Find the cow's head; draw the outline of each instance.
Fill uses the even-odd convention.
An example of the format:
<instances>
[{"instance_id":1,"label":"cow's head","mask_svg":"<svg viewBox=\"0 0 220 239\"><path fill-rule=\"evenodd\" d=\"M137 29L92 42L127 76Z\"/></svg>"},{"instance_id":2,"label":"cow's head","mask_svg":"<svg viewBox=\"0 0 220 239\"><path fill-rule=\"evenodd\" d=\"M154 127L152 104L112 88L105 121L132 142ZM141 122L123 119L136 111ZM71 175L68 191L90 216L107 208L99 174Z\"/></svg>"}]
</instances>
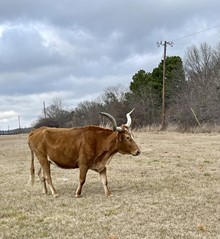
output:
<instances>
[{"instance_id":1,"label":"cow's head","mask_svg":"<svg viewBox=\"0 0 220 239\"><path fill-rule=\"evenodd\" d=\"M133 110L126 114L127 119L127 123L126 124L122 124L119 128L117 125L115 118L111 115L107 113L103 112L99 113L105 116L111 120L113 127L113 131L117 131L117 148L119 153L124 154L131 154L134 156L136 156L140 154L140 150L135 141L134 142L134 138L130 130L131 123L132 121L130 115L133 112L134 108Z\"/></svg>"}]
</instances>

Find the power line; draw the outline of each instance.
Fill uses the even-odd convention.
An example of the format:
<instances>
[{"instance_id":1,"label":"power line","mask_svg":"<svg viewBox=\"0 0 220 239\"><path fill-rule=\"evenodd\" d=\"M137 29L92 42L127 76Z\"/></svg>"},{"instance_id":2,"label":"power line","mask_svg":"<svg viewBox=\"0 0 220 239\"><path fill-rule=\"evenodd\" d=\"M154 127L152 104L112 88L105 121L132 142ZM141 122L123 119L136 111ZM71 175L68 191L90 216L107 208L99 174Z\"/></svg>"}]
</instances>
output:
<instances>
[{"instance_id":1,"label":"power line","mask_svg":"<svg viewBox=\"0 0 220 239\"><path fill-rule=\"evenodd\" d=\"M220 27L220 24L219 24L217 25L216 25L212 27L207 28L200 31L189 34L175 39L171 41L175 41L189 37L199 34L203 32L208 31L215 28Z\"/></svg>"}]
</instances>

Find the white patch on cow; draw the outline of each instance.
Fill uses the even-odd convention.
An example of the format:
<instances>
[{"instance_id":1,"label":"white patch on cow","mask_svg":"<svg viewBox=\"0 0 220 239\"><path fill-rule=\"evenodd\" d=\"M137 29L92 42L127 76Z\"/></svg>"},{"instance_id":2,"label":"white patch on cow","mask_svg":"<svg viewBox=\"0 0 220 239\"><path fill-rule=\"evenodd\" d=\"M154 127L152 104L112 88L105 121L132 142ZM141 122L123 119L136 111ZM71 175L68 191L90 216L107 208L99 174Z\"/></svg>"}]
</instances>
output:
<instances>
[{"instance_id":1,"label":"white patch on cow","mask_svg":"<svg viewBox=\"0 0 220 239\"><path fill-rule=\"evenodd\" d=\"M132 140L134 140L134 136L130 130L129 129L125 129L129 134L131 136Z\"/></svg>"}]
</instances>

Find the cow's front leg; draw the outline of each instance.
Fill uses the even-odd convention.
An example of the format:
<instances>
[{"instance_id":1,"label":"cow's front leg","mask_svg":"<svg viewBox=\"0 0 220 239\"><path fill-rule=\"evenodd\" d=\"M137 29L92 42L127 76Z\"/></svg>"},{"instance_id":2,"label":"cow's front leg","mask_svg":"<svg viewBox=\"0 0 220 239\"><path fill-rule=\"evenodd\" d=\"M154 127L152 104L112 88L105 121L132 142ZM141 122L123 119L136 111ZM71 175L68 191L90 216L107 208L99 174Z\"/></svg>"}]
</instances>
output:
<instances>
[{"instance_id":1,"label":"cow's front leg","mask_svg":"<svg viewBox=\"0 0 220 239\"><path fill-rule=\"evenodd\" d=\"M78 188L77 189L75 195L76 198L81 197L81 193L83 184L84 184L86 179L86 175L88 171L88 167L82 166L80 166L79 182Z\"/></svg>"},{"instance_id":2,"label":"cow's front leg","mask_svg":"<svg viewBox=\"0 0 220 239\"><path fill-rule=\"evenodd\" d=\"M108 197L112 196L112 195L108 187L107 175L106 170L107 172L106 166L100 173L100 178L104 188L105 195Z\"/></svg>"}]
</instances>

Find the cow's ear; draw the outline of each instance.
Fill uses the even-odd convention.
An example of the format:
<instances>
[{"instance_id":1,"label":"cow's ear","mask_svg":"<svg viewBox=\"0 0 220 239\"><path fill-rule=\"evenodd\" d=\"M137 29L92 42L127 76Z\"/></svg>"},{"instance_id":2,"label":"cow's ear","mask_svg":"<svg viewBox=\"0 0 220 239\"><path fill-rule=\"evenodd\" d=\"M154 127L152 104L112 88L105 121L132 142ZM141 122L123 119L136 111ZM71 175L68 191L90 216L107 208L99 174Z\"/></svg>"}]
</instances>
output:
<instances>
[{"instance_id":1,"label":"cow's ear","mask_svg":"<svg viewBox=\"0 0 220 239\"><path fill-rule=\"evenodd\" d=\"M118 141L122 141L123 139L123 134L120 132L118 132Z\"/></svg>"}]
</instances>

